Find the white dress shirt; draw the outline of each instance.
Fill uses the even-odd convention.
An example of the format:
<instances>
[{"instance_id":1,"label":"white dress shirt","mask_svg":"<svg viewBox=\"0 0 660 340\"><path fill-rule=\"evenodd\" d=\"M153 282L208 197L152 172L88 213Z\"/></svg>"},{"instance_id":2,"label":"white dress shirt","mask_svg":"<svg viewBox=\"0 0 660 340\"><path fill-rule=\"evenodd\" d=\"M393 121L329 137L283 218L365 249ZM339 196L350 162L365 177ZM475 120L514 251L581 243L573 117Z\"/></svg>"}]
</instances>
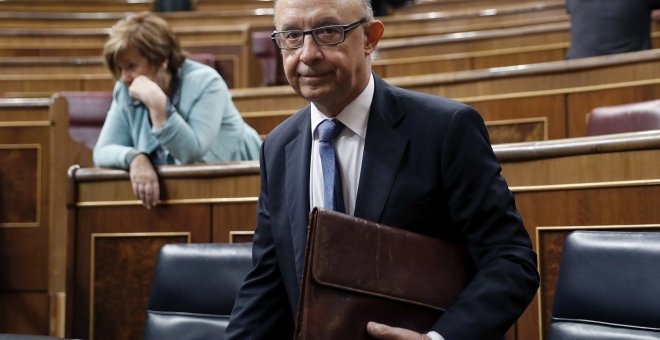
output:
<instances>
[{"instance_id":1,"label":"white dress shirt","mask_svg":"<svg viewBox=\"0 0 660 340\"><path fill-rule=\"evenodd\" d=\"M363 155L369 113L374 91L374 80L372 74L368 84L358 97L344 108L336 117L345 127L333 143L341 171L343 195L346 213L350 215L354 214L355 205ZM319 138L316 128L324 119L331 119L320 112L312 102L311 107L311 120L312 142L310 169L310 207L323 207L323 178L319 152Z\"/></svg>"}]
</instances>

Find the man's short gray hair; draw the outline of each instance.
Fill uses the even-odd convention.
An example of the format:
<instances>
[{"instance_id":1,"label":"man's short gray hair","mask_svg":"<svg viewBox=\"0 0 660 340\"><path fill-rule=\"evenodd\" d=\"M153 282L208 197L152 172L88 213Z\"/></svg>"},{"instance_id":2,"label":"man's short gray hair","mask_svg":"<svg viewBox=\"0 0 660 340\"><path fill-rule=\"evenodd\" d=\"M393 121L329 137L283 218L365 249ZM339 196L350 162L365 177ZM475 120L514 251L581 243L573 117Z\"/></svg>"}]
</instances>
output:
<instances>
[{"instance_id":1,"label":"man's short gray hair","mask_svg":"<svg viewBox=\"0 0 660 340\"><path fill-rule=\"evenodd\" d=\"M361 17L365 18L368 22L374 19L373 8L372 10L371 0L360 0L362 4L362 10L363 12ZM274 0L274 8L276 8L279 1L280 0Z\"/></svg>"}]
</instances>

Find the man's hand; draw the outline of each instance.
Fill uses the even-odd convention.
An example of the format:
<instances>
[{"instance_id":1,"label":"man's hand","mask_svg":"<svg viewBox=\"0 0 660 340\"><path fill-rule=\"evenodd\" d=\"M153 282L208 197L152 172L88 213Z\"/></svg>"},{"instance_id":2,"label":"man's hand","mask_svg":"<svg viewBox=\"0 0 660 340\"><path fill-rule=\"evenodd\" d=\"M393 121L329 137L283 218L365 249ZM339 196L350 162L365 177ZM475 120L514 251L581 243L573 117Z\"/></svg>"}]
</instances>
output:
<instances>
[{"instance_id":1,"label":"man's hand","mask_svg":"<svg viewBox=\"0 0 660 340\"><path fill-rule=\"evenodd\" d=\"M146 155L140 154L133 158L130 165L129 171L133 192L142 202L144 207L150 209L157 205L160 193L157 173Z\"/></svg>"},{"instance_id":2,"label":"man's hand","mask_svg":"<svg viewBox=\"0 0 660 340\"><path fill-rule=\"evenodd\" d=\"M367 324L367 330L370 335L378 339L389 340L431 340L427 335L418 333L410 330L401 328L393 327L387 325L381 324L372 321Z\"/></svg>"}]
</instances>

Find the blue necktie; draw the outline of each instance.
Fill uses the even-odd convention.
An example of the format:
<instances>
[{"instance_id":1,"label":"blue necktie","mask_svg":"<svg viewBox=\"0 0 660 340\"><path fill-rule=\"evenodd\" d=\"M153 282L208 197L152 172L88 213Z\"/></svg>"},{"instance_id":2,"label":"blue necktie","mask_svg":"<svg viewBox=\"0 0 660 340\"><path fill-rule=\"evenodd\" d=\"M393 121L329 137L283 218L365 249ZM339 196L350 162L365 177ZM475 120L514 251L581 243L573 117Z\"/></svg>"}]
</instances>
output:
<instances>
[{"instance_id":1,"label":"blue necktie","mask_svg":"<svg viewBox=\"0 0 660 340\"><path fill-rule=\"evenodd\" d=\"M324 120L317 127L319 135L319 148L322 167L324 195L324 208L333 210L344 213L345 211L341 178L341 173L332 142L345 126L343 124L336 120Z\"/></svg>"}]
</instances>

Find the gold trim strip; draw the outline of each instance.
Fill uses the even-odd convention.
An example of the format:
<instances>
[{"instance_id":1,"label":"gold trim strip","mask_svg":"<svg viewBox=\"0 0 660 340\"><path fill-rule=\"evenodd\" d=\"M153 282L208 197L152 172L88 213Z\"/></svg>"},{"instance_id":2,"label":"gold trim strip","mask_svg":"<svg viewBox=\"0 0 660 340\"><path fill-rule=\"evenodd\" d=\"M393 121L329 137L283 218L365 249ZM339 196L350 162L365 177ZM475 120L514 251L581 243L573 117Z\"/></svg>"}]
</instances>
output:
<instances>
[{"instance_id":1,"label":"gold trim strip","mask_svg":"<svg viewBox=\"0 0 660 340\"><path fill-rule=\"evenodd\" d=\"M486 127L493 126L497 126L515 124L540 123L542 123L543 127L543 140L548 140L548 134L549 136L548 128L549 130L548 123L548 116L539 116L541 117L517 118L497 120L491 120L485 121Z\"/></svg>"},{"instance_id":2,"label":"gold trim strip","mask_svg":"<svg viewBox=\"0 0 660 340\"><path fill-rule=\"evenodd\" d=\"M647 229L660 228L660 224L637 224L635 225L600 225L578 226L536 226L535 231L536 243L535 241L538 268L542 268L540 241L540 232L545 231L565 231L570 230L574 231L579 230L600 230L633 229ZM543 339L543 308L542 287L539 287L538 292L538 298L537 308L539 339Z\"/></svg>"},{"instance_id":3,"label":"gold trim strip","mask_svg":"<svg viewBox=\"0 0 660 340\"><path fill-rule=\"evenodd\" d=\"M568 190L580 190L591 189L608 188L623 187L646 186L660 185L660 179L649 179L647 180L612 181L604 182L574 183L563 184L545 185L523 186L513 186L509 188L513 193L519 192L549 191Z\"/></svg>"},{"instance_id":4,"label":"gold trim strip","mask_svg":"<svg viewBox=\"0 0 660 340\"><path fill-rule=\"evenodd\" d=\"M254 235L254 231L230 231L229 234L229 243L233 243L233 236L239 236Z\"/></svg>"},{"instance_id":5,"label":"gold trim strip","mask_svg":"<svg viewBox=\"0 0 660 340\"><path fill-rule=\"evenodd\" d=\"M523 97L532 97L548 95L570 95L572 94L604 90L615 89L660 84L660 79L650 79L646 80L630 81L595 85L579 86L575 87L545 90L541 90L521 92L487 95L467 97L453 98L458 101L465 102L485 101L492 100L507 99Z\"/></svg>"},{"instance_id":6,"label":"gold trim strip","mask_svg":"<svg viewBox=\"0 0 660 340\"><path fill-rule=\"evenodd\" d=\"M94 268L95 242L95 238L130 237L168 236L186 236L189 244L191 241L191 232L141 232L139 233L92 233L90 236L90 270L89 293L89 311L88 309L89 317L89 339L94 340L94 284L95 272Z\"/></svg>"},{"instance_id":7,"label":"gold trim strip","mask_svg":"<svg viewBox=\"0 0 660 340\"><path fill-rule=\"evenodd\" d=\"M55 124L51 121L18 121L14 122L0 122L0 128L9 127L47 127L52 126Z\"/></svg>"},{"instance_id":8,"label":"gold trim strip","mask_svg":"<svg viewBox=\"0 0 660 340\"><path fill-rule=\"evenodd\" d=\"M39 223L37 222L10 222L12 223L7 222L3 222L1 223L0 224L0 228L20 228L35 227L39 227Z\"/></svg>"},{"instance_id":9,"label":"gold trim strip","mask_svg":"<svg viewBox=\"0 0 660 340\"><path fill-rule=\"evenodd\" d=\"M40 149L41 145L42 144L31 143L33 144L0 144L0 149Z\"/></svg>"},{"instance_id":10,"label":"gold trim strip","mask_svg":"<svg viewBox=\"0 0 660 340\"><path fill-rule=\"evenodd\" d=\"M200 204L215 204L238 203L257 202L258 198L256 197L245 197L227 198L221 197L223 198L212 198L190 199L181 199L163 200L159 201L158 205L177 205ZM125 206L143 205L140 200L124 200L122 201L84 201L76 203L76 207L80 208L93 207Z\"/></svg>"}]
</instances>

